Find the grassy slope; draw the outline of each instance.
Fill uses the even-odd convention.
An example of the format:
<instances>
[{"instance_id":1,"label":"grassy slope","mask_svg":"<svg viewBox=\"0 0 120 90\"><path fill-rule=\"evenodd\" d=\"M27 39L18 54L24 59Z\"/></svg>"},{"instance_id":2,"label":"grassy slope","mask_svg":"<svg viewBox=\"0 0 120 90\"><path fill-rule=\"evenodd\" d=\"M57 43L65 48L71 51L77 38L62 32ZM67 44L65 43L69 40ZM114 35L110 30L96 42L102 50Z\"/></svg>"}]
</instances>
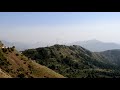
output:
<instances>
[{"instance_id":1,"label":"grassy slope","mask_svg":"<svg viewBox=\"0 0 120 90\"><path fill-rule=\"evenodd\" d=\"M16 51L17 50L11 51L10 49L5 52L4 53L2 49L0 49L0 67L2 70L3 71L7 74L8 74L12 77L18 78L17 77L33 78L63 78L65 77L61 75L46 67L36 63L37 62L31 61L33 60L28 60L28 58ZM5 73L2 77L1 75L2 78L3 76L8 77L6 76L5 75ZM1 73L3 73L2 71Z\"/></svg>"}]
</instances>

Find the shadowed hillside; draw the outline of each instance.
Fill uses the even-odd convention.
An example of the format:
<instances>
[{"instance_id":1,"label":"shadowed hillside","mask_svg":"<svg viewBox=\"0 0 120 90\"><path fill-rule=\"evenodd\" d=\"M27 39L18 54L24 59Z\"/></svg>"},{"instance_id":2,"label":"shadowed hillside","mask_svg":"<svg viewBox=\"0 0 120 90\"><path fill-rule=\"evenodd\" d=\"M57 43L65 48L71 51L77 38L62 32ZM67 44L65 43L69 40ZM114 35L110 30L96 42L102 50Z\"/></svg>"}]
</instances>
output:
<instances>
[{"instance_id":1,"label":"shadowed hillside","mask_svg":"<svg viewBox=\"0 0 120 90\"><path fill-rule=\"evenodd\" d=\"M112 50L108 50L103 52L100 52L100 54L107 58L109 61L118 66L120 66L120 49L116 49Z\"/></svg>"}]
</instances>

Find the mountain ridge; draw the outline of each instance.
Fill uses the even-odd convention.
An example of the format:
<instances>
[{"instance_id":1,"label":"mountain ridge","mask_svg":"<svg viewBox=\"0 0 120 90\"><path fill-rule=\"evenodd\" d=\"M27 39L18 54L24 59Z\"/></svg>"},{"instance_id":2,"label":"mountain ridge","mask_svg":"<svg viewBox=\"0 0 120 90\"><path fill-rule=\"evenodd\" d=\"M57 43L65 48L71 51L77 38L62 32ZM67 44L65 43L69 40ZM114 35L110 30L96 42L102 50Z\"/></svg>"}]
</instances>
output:
<instances>
[{"instance_id":1,"label":"mountain ridge","mask_svg":"<svg viewBox=\"0 0 120 90\"><path fill-rule=\"evenodd\" d=\"M120 72L117 70L120 70L120 68L119 67L115 65L111 62L105 57L99 53L93 52L90 51L82 47L77 45L70 46L55 44L57 45L55 45L48 47L32 49L30 49L23 51L23 54L28 57L35 60L39 63L46 66L59 73L67 77L72 78L87 78L92 77L96 78L111 77L118 77L120 76Z\"/></svg>"},{"instance_id":2,"label":"mountain ridge","mask_svg":"<svg viewBox=\"0 0 120 90\"><path fill-rule=\"evenodd\" d=\"M120 44L118 44L111 42L104 42L94 39L90 40L84 41L79 41L67 44L70 45L79 45L93 52L99 52L109 50L116 49L120 49Z\"/></svg>"},{"instance_id":3,"label":"mountain ridge","mask_svg":"<svg viewBox=\"0 0 120 90\"><path fill-rule=\"evenodd\" d=\"M83 47L93 52L99 52L109 50L116 49L120 49L120 44L115 43L111 42L104 42L94 39L90 40L82 41L78 41L71 43L66 43L61 45L78 45ZM23 51L27 49L36 48L42 47L53 46L54 44L53 43L39 42L33 43L29 43L15 42L10 42L3 40L2 41L7 47L16 46L16 49L19 51Z\"/></svg>"}]
</instances>

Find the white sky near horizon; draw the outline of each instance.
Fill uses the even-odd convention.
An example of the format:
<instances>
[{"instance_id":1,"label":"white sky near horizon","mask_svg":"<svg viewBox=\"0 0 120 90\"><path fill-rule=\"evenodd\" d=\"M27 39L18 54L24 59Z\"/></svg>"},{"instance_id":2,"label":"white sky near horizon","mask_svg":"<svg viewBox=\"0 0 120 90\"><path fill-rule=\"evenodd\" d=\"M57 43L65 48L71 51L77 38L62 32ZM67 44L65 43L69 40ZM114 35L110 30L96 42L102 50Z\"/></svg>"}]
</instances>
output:
<instances>
[{"instance_id":1,"label":"white sky near horizon","mask_svg":"<svg viewBox=\"0 0 120 90\"><path fill-rule=\"evenodd\" d=\"M37 13L4 13L0 12L0 39L3 40L16 42L15 41L21 42L32 43L40 42L57 43L55 42L62 43L68 43L72 42L88 40L95 39L105 42L110 42L119 43L120 45L120 13L115 12L111 13L103 12L99 13L91 12L81 12L75 13L71 12L57 13L53 12L47 13L41 13L43 12Z\"/></svg>"}]
</instances>

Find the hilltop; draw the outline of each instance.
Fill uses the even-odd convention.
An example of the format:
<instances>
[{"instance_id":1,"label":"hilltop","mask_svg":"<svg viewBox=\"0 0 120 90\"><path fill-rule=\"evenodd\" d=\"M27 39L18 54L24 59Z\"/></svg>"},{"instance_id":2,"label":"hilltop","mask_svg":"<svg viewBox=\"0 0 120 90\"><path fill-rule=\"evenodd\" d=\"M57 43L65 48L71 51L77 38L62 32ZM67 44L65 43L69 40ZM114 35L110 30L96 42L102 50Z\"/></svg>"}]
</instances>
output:
<instances>
[{"instance_id":1,"label":"hilltop","mask_svg":"<svg viewBox=\"0 0 120 90\"><path fill-rule=\"evenodd\" d=\"M67 77L72 78L107 78L120 77L119 67L115 65L111 62L105 57L102 54L98 53L92 52L80 46L74 45L72 46L60 45L57 44L49 47L42 48L30 49L23 51L23 54L28 57L34 60L40 64L44 65L53 70Z\"/></svg>"},{"instance_id":2,"label":"hilltop","mask_svg":"<svg viewBox=\"0 0 120 90\"><path fill-rule=\"evenodd\" d=\"M35 62L35 61L28 58L21 53L16 50L14 46L12 47L3 47L5 48L0 47L0 78L64 78L64 76L59 74L43 65L41 65ZM3 46L5 46L0 42L1 43L0 45Z\"/></svg>"}]
</instances>

